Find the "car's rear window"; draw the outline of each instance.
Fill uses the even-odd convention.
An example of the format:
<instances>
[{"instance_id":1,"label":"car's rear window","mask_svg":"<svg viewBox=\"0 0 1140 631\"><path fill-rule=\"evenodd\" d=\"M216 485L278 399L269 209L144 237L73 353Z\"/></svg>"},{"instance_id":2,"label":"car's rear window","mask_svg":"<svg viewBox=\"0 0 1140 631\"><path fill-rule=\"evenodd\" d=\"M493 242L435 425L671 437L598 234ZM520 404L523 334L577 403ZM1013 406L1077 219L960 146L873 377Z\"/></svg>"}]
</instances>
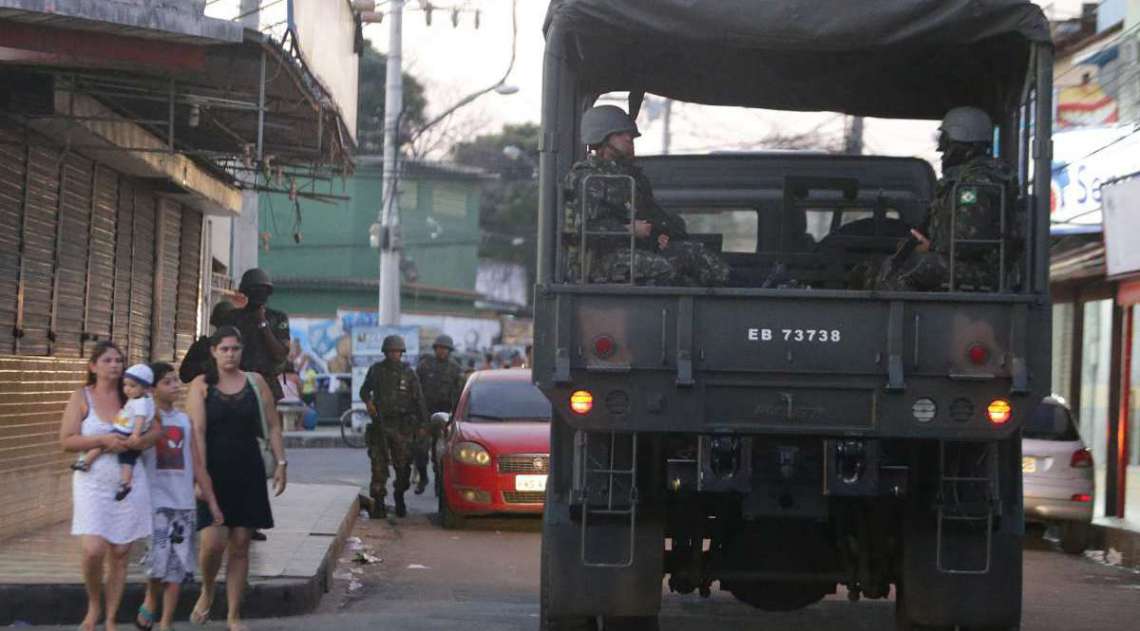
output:
<instances>
[{"instance_id":1,"label":"car's rear window","mask_svg":"<svg viewBox=\"0 0 1140 631\"><path fill-rule=\"evenodd\" d=\"M479 380L472 384L469 396L467 415L468 420L475 422L489 422L523 420L549 420L552 412L549 400L531 383L523 381L512 381L500 382Z\"/></svg>"},{"instance_id":2,"label":"car's rear window","mask_svg":"<svg viewBox=\"0 0 1140 631\"><path fill-rule=\"evenodd\" d=\"M1032 439L1073 442L1081 439L1069 411L1063 406L1050 403L1041 403L1034 410L1023 429L1023 437ZM1059 430L1062 423L1056 421L1062 421L1064 430Z\"/></svg>"}]
</instances>

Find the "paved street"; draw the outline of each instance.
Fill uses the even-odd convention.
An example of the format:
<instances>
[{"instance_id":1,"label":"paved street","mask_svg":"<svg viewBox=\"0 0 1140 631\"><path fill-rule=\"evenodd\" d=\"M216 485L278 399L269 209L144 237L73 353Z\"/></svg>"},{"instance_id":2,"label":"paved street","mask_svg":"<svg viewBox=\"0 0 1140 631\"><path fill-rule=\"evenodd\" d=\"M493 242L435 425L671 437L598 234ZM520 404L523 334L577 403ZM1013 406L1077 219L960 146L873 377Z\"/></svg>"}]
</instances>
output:
<instances>
[{"instance_id":1,"label":"paved street","mask_svg":"<svg viewBox=\"0 0 1140 631\"><path fill-rule=\"evenodd\" d=\"M409 519L389 522L359 521L355 533L364 547L384 560L364 567L342 562L338 576L333 591L326 595L317 614L296 618L256 622L254 629L377 629L396 630L453 629L460 625L477 628L531 631L537 627L539 529L537 520L521 519L476 521L463 531L443 531L434 521L434 498L430 491L422 497L411 496ZM1063 555L1038 541L1026 553L1025 631L1060 631L1133 629L1140 614L1140 574ZM706 602L695 596L666 595L662 623L667 630L709 629L708 615L719 625L730 625L739 630L879 630L893 627L893 603L885 601L848 602L842 594L803 611L787 614L767 614L738 603L730 595L716 593ZM331 483L363 483L367 476L367 461L362 450L292 450L291 473L296 481ZM350 559L354 553L346 548L343 558Z\"/></svg>"}]
</instances>

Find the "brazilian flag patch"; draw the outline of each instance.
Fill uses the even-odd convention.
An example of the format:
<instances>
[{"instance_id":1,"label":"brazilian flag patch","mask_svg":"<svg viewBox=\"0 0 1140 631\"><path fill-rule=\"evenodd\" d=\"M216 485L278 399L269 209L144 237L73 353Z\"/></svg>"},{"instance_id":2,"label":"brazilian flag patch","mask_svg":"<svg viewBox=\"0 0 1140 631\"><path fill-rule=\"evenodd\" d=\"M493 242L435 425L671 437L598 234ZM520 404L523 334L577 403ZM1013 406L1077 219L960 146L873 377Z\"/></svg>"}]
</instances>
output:
<instances>
[{"instance_id":1,"label":"brazilian flag patch","mask_svg":"<svg viewBox=\"0 0 1140 631\"><path fill-rule=\"evenodd\" d=\"M978 201L978 194L976 189L970 188L962 188L958 194L958 204L962 206L970 206L975 205Z\"/></svg>"}]
</instances>

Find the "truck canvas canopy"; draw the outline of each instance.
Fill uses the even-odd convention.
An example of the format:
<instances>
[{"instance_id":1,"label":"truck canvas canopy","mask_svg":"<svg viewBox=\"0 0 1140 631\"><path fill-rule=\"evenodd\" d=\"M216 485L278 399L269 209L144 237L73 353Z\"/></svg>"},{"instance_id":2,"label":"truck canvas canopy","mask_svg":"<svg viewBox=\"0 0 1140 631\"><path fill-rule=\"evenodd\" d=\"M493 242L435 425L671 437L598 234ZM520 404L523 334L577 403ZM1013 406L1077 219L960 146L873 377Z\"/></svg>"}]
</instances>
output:
<instances>
[{"instance_id":1,"label":"truck canvas canopy","mask_svg":"<svg viewBox=\"0 0 1140 631\"><path fill-rule=\"evenodd\" d=\"M801 111L837 111L855 115L890 118L937 119L953 106L970 105L981 107L1000 120L1021 101L1033 45L1051 43L1048 21L1037 6L1018 0L913 0L905 2L854 2L847 0L788 0L784 1L724 0L697 3L690 0L552 0L544 27L548 40L562 39L564 58L577 68L579 84L596 95L614 91L648 92L688 102Z\"/></svg>"}]
</instances>

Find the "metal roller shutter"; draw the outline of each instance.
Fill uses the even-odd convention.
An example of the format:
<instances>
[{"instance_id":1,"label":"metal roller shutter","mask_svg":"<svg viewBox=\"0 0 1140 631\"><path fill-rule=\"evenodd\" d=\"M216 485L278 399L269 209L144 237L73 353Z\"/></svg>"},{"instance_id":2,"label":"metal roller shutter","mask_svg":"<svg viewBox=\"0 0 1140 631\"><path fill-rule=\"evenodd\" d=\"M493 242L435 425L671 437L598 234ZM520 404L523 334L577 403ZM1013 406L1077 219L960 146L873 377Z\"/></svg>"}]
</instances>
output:
<instances>
[{"instance_id":1,"label":"metal roller shutter","mask_svg":"<svg viewBox=\"0 0 1140 631\"><path fill-rule=\"evenodd\" d=\"M151 361L154 295L154 276L156 272L155 244L156 230L156 202L154 194L149 188L140 187L135 190L131 260L130 320L127 352L130 363Z\"/></svg>"},{"instance_id":2,"label":"metal roller shutter","mask_svg":"<svg viewBox=\"0 0 1140 631\"><path fill-rule=\"evenodd\" d=\"M90 226L90 250L88 259L85 322L85 329L88 348L95 342L111 338L111 328L114 293L115 267L115 233L119 174L103 166L96 164L94 175L93 205ZM87 355L87 348L83 348L83 356Z\"/></svg>"},{"instance_id":3,"label":"metal roller shutter","mask_svg":"<svg viewBox=\"0 0 1140 631\"><path fill-rule=\"evenodd\" d=\"M60 154L55 148L30 143L28 147L24 216L22 229L21 286L20 294L22 308L18 315L18 325L24 333L16 343L17 352L26 355L47 355L50 349L49 332L52 313L55 258L58 221Z\"/></svg>"},{"instance_id":4,"label":"metal roller shutter","mask_svg":"<svg viewBox=\"0 0 1140 631\"><path fill-rule=\"evenodd\" d=\"M61 168L59 223L56 252L55 292L53 299L53 333L52 356L77 357L81 354L84 329L84 316L87 287L88 259L91 225L93 162L70 153L64 158Z\"/></svg>"},{"instance_id":5,"label":"metal roller shutter","mask_svg":"<svg viewBox=\"0 0 1140 631\"><path fill-rule=\"evenodd\" d=\"M201 256L203 220L201 214L194 210L183 207L181 219L181 243L180 247L181 259L181 272L178 277L176 316L176 358L180 360L196 338L197 334L200 289L201 285Z\"/></svg>"},{"instance_id":6,"label":"metal roller shutter","mask_svg":"<svg viewBox=\"0 0 1140 631\"><path fill-rule=\"evenodd\" d=\"M112 308L112 339L124 349L129 342L132 250L134 207L134 187L131 181L121 176L118 180L118 190L115 228L116 232L114 255L114 280Z\"/></svg>"},{"instance_id":7,"label":"metal roller shutter","mask_svg":"<svg viewBox=\"0 0 1140 631\"><path fill-rule=\"evenodd\" d=\"M155 275L155 293L154 334L152 356L154 360L173 361L175 357L175 319L180 259L181 231L181 208L177 203L167 199L160 199L157 208L158 233L156 259L158 263Z\"/></svg>"},{"instance_id":8,"label":"metal roller shutter","mask_svg":"<svg viewBox=\"0 0 1140 631\"><path fill-rule=\"evenodd\" d=\"M0 353L13 352L15 339L12 333L16 323L17 294L19 282L21 231L17 228L22 225L23 203L27 151L24 131L7 126L0 126L0 227L0 281Z\"/></svg>"}]
</instances>

